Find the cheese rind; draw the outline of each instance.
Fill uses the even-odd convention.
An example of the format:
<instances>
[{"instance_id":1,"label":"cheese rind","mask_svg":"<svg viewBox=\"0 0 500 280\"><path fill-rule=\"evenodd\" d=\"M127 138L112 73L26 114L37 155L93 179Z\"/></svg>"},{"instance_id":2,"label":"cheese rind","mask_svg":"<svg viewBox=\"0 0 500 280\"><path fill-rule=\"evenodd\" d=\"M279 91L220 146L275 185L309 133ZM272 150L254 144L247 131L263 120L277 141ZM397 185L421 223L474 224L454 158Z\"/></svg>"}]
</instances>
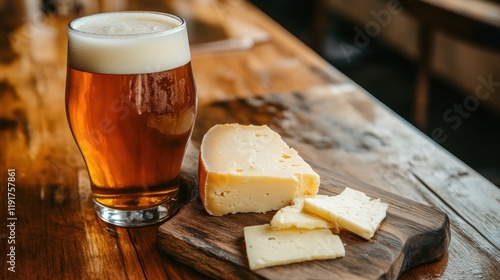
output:
<instances>
[{"instance_id":1,"label":"cheese rind","mask_svg":"<svg viewBox=\"0 0 500 280\"><path fill-rule=\"evenodd\" d=\"M280 135L266 126L260 126L233 124L226 124L213 126L204 136L200 149L199 172L199 190L201 199L206 210L209 214L218 216L230 213L252 212L261 213L279 209L287 205L294 197L309 195L315 195L318 191L320 181L319 176L298 154L296 150L292 149L281 139Z\"/></svg>"},{"instance_id":2,"label":"cheese rind","mask_svg":"<svg viewBox=\"0 0 500 280\"><path fill-rule=\"evenodd\" d=\"M330 197L318 196L311 198L306 198L304 202L304 209L331 221L338 223L340 227L348 230L366 239L372 238L375 232L379 227L381 222L385 219L388 205L380 201L380 199L372 199L362 192L347 188L339 195Z\"/></svg>"},{"instance_id":3,"label":"cheese rind","mask_svg":"<svg viewBox=\"0 0 500 280\"><path fill-rule=\"evenodd\" d=\"M293 263L311 260L328 259L332 259L345 256L345 250L342 242L339 236L333 234L329 229L315 229L311 230L305 229L293 229L273 230L270 225L259 225L244 228L244 235L247 255L251 271L252 270L273 266Z\"/></svg>"},{"instance_id":4,"label":"cheese rind","mask_svg":"<svg viewBox=\"0 0 500 280\"><path fill-rule=\"evenodd\" d=\"M317 228L335 228L336 224L321 217L307 212L303 210L304 200L312 197L300 197L294 198L291 205L280 209L273 217L270 223L274 229L282 229L295 227L296 228L312 229ZM321 195L317 195L316 197L321 197Z\"/></svg>"}]
</instances>

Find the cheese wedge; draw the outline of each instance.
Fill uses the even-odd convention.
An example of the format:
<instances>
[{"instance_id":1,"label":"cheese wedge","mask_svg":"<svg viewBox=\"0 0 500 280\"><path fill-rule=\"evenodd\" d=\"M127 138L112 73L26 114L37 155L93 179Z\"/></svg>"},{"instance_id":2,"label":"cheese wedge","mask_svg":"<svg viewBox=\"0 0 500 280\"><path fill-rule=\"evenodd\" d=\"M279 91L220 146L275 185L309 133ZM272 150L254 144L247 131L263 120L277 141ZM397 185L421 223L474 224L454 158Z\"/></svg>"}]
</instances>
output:
<instances>
[{"instance_id":1,"label":"cheese wedge","mask_svg":"<svg viewBox=\"0 0 500 280\"><path fill-rule=\"evenodd\" d=\"M303 211L304 200L311 197L298 197L293 199L291 206L287 206L279 210L273 217L270 223L273 229L282 229L295 227L296 228L312 229L317 228L336 228L336 224L321 217L305 211ZM325 197L327 196L318 195L315 197Z\"/></svg>"},{"instance_id":2,"label":"cheese wedge","mask_svg":"<svg viewBox=\"0 0 500 280\"><path fill-rule=\"evenodd\" d=\"M362 192L347 188L340 195L328 197L322 196L317 196L313 198L306 198L304 201L304 209L333 222L337 222L340 227L350 231L366 239L372 238L382 222L386 216L388 205L381 202L380 199L371 199Z\"/></svg>"},{"instance_id":3,"label":"cheese wedge","mask_svg":"<svg viewBox=\"0 0 500 280\"><path fill-rule=\"evenodd\" d=\"M290 203L297 196L315 195L318 191L320 180L319 175L298 155L297 151L291 148L281 139L280 135L266 126L260 126L233 124L215 125L205 134L200 148L199 171L199 191L201 199L206 210L209 214L218 216L230 213L254 212L259 213L280 209Z\"/></svg>"},{"instance_id":4,"label":"cheese wedge","mask_svg":"<svg viewBox=\"0 0 500 280\"><path fill-rule=\"evenodd\" d=\"M259 225L244 228L244 235L246 250L250 268L252 270L273 266L305 261L311 260L328 259L332 259L345 256L345 250L342 242L339 236L333 234L329 229L315 229L311 230L305 229L293 229L273 230L270 225Z\"/></svg>"}]
</instances>

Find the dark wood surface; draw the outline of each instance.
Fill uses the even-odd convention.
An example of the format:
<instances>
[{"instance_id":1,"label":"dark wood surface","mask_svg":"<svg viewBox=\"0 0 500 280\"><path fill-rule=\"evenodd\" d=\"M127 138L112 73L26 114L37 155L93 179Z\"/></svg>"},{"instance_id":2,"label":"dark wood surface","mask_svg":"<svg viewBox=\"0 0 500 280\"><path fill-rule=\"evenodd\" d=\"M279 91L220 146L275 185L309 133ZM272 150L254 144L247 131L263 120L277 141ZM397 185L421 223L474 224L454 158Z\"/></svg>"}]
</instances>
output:
<instances>
[{"instance_id":1,"label":"dark wood surface","mask_svg":"<svg viewBox=\"0 0 500 280\"><path fill-rule=\"evenodd\" d=\"M200 109L212 103L277 93L310 92L317 88L328 98L308 101L322 121L308 124L316 134L289 128L297 122L283 121L281 131L295 131L293 135L284 135L291 146L297 147L320 172L332 172L367 183L383 190L443 211L450 217L451 238L448 253L438 261L409 270L399 279L498 279L500 256L499 209L500 193L499 189L423 135L364 91L270 19L244 1L200 2L201 7L189 6L205 21L222 26L233 37L249 32L245 26L257 27L269 34L269 40L256 44L252 49L194 54L192 60L199 96ZM0 10L0 181L1 257L2 279L207 279L194 268L182 264L160 250L156 241L158 226L136 229L121 228L108 225L98 219L94 213L85 165L71 136L65 117L64 98L66 63L66 27L75 14L47 15L30 12L22 6L25 1L8 1ZM251 121L257 123L272 122L273 108L265 114L248 114L242 110L264 110L256 100L253 107L231 102L232 117L238 122L240 114L255 116ZM8 272L8 243L7 217L16 217L15 241L16 273ZM159 1L123 1L123 8L176 12ZM16 199L14 216L8 216L7 197L8 169L15 169ZM287 106L294 114L284 112L282 118L303 119L302 107L291 104ZM331 159L325 164L315 164L315 159L326 156ZM194 148L201 138L199 133L192 136ZM227 109L222 108L212 114L226 114ZM199 122L195 131L207 130Z\"/></svg>"},{"instance_id":2,"label":"dark wood surface","mask_svg":"<svg viewBox=\"0 0 500 280\"><path fill-rule=\"evenodd\" d=\"M190 199L177 215L159 227L158 242L161 249L181 262L196 268L203 273L219 279L309 279L395 279L406 270L419 265L440 259L446 254L451 235L448 216L439 210L403 198L340 174L327 167L335 159L333 151L337 145L311 145L304 137L294 138L304 134L308 136L320 135L324 129L314 125L325 121L321 112L315 111L321 108L314 105L316 100L326 104L336 102L337 97L333 95L326 96L321 92L312 92L302 93L296 92L292 94L271 95L264 98L255 98L223 102L201 108L196 134L203 135L207 126L218 123L236 122L257 125L268 124L282 135L286 135L286 139L294 139L294 148L302 151L301 156L307 161L314 165L322 180L319 193L329 195L339 194L344 188L348 187L362 191L371 197L378 198L389 206L386 218L372 240L368 241L342 230L341 237L346 249L346 256L339 259L307 262L250 271L248 264L243 234L243 227L269 223L276 211L260 214L255 213L227 215L220 217L210 216L205 210L201 202L198 191L197 168L199 150L192 146L185 158L183 187L191 193ZM234 108L238 108L238 118L234 118ZM322 152L324 156L320 157L313 156ZM325 94L330 91L325 87ZM333 125L330 130L336 131Z\"/></svg>"}]
</instances>

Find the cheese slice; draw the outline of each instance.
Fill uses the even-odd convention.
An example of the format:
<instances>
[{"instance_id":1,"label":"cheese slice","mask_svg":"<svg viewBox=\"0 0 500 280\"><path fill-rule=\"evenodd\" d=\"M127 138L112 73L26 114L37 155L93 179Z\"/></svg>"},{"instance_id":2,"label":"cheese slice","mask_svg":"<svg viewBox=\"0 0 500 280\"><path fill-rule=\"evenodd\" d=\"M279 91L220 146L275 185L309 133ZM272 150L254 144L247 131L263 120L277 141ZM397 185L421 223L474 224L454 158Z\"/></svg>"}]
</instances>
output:
<instances>
[{"instance_id":1,"label":"cheese slice","mask_svg":"<svg viewBox=\"0 0 500 280\"><path fill-rule=\"evenodd\" d=\"M252 270L273 266L305 261L311 260L328 259L332 259L345 256L345 250L342 242L339 236L333 234L329 229L315 229L311 230L305 229L293 229L273 230L270 225L259 225L244 228L244 237L246 246L246 250L250 268Z\"/></svg>"},{"instance_id":2,"label":"cheese slice","mask_svg":"<svg viewBox=\"0 0 500 280\"><path fill-rule=\"evenodd\" d=\"M270 223L274 229L280 229L291 228L291 227L308 229L321 228L336 228L336 224L321 217L305 211L303 211L304 200L311 197L298 197L293 199L291 206L287 206L279 210L273 217ZM322 197L322 195L318 195L315 197Z\"/></svg>"},{"instance_id":3,"label":"cheese slice","mask_svg":"<svg viewBox=\"0 0 500 280\"><path fill-rule=\"evenodd\" d=\"M218 216L230 213L251 212L262 213L282 208L291 202L293 198L300 196L315 195L318 191L320 180L319 175L298 155L297 151L291 148L281 139L280 135L266 126L260 126L233 124L226 124L213 126L204 136L200 149L199 172L199 191L201 199L206 210L209 214Z\"/></svg>"},{"instance_id":4,"label":"cheese slice","mask_svg":"<svg viewBox=\"0 0 500 280\"><path fill-rule=\"evenodd\" d=\"M328 197L322 196L317 196L313 198L306 198L304 201L304 209L333 222L337 222L340 227L350 231L366 239L372 238L382 222L386 216L388 205L381 202L380 199L372 199L362 192L347 188L340 195Z\"/></svg>"}]
</instances>

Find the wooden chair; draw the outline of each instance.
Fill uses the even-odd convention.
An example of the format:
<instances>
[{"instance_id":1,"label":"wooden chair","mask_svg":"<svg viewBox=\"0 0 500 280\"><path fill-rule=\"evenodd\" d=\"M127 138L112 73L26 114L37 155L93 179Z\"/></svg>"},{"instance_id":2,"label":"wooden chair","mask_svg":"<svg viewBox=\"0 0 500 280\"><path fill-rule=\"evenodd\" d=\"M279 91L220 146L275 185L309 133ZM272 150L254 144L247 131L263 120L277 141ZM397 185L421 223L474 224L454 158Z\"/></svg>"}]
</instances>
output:
<instances>
[{"instance_id":1,"label":"wooden chair","mask_svg":"<svg viewBox=\"0 0 500 280\"><path fill-rule=\"evenodd\" d=\"M401 0L399 2L407 13L416 19L420 26L418 37L419 56L417 62L418 69L413 99L412 120L415 126L423 131L427 128L428 105L429 95L429 79L434 48L434 35L437 30L441 31L452 37L472 43L486 49L500 50L500 0L472 0L468 1L458 0L421 0L417 1ZM312 36L312 48L320 52L326 29L327 22L328 0L316 0ZM382 0L388 2L395 0Z\"/></svg>"}]
</instances>

